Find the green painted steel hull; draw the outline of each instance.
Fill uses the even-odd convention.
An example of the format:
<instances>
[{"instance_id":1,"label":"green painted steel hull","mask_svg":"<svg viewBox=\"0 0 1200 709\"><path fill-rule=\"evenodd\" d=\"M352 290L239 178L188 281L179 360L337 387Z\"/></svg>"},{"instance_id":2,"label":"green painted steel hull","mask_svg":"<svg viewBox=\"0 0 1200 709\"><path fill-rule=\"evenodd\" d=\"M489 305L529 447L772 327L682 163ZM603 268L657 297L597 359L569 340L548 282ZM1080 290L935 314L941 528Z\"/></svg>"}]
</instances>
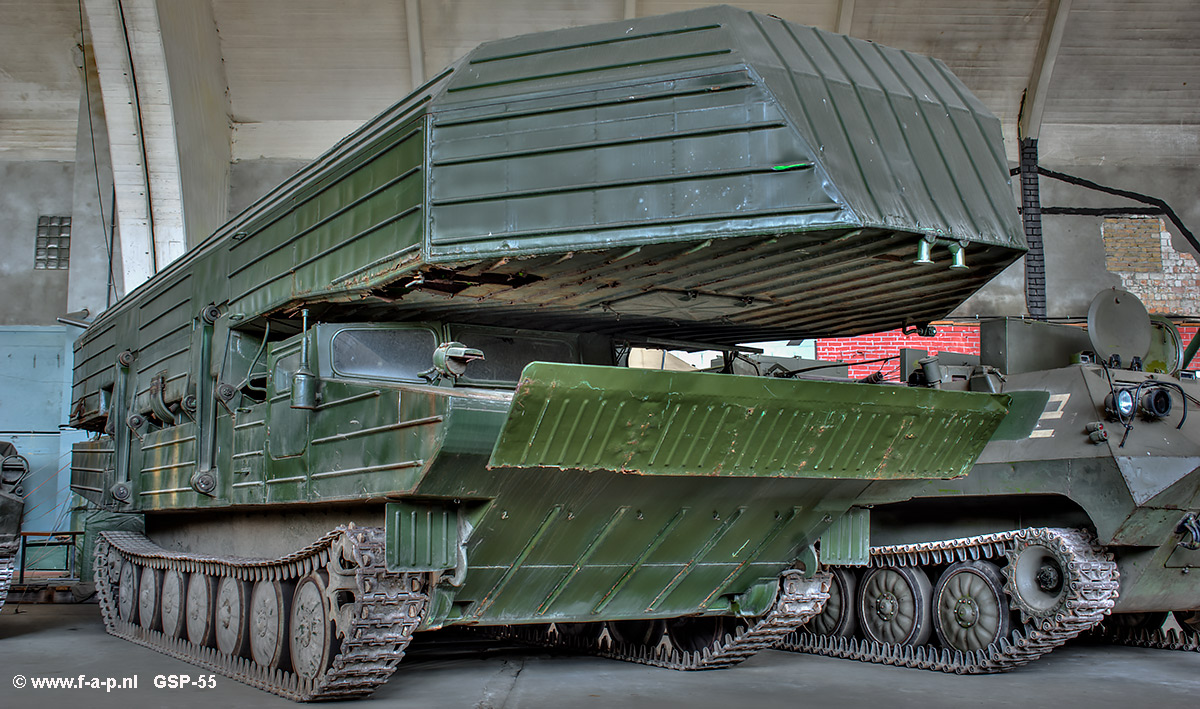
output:
<instances>
[{"instance_id":1,"label":"green painted steel hull","mask_svg":"<svg viewBox=\"0 0 1200 709\"><path fill-rule=\"evenodd\" d=\"M798 559L816 564L810 548L873 479L917 474L956 476L969 467L1006 412L1007 397L826 382L769 381L760 378L540 363L527 366L515 395L478 389L323 381L321 405L313 412L291 409L284 394L236 411L236 421L223 421L233 445L220 447L217 484L213 495L202 495L187 484L195 469L196 428L188 423L142 436L139 475L131 481L132 510L153 514L184 510L272 509L296 504L388 504L389 564L396 569L452 572L462 583L439 591L438 613L427 622L484 624L668 617L700 613L750 612L738 598L773 580ZM557 452L575 444L585 453L596 427L638 429L639 440L609 440L581 465L546 459L544 449L512 466L505 462L520 432L527 429L531 400L538 412L573 402L597 414L591 422L557 413L553 417L578 427L578 436L555 436ZM742 429L726 414L720 430L656 425L690 400L710 403L716 414L736 410L746 427ZM687 457L648 454L698 440L714 441L722 455ZM819 409L826 411L797 429L777 430L772 420L792 420ZM939 430L961 425L956 435L940 437L917 425L920 418ZM874 455L864 443L865 427L886 443ZM813 465L776 451L788 436L788 446L811 458ZM625 418L612 419L605 410L616 401ZM79 454L95 456L100 443L82 446ZM592 397L580 400L580 386Z\"/></svg>"},{"instance_id":2,"label":"green painted steel hull","mask_svg":"<svg viewBox=\"0 0 1200 709\"><path fill-rule=\"evenodd\" d=\"M267 318L290 320L303 305L362 321L425 319L727 343L873 332L944 317L1027 248L1012 200L998 120L936 60L725 7L503 40L485 45L357 131L110 309L78 342L72 423L98 431L104 414L100 389L114 385L113 360L125 348L137 355L129 385L140 410L150 407L152 378L164 371L167 402L195 391L201 308L216 304L234 329L258 330ZM933 267L913 264L919 240L935 240ZM970 269L949 270L951 242L964 244Z\"/></svg>"},{"instance_id":3,"label":"green painted steel hull","mask_svg":"<svg viewBox=\"0 0 1200 709\"><path fill-rule=\"evenodd\" d=\"M1166 380L1194 397L1200 396L1200 385L1159 374L1113 370L1107 374L1097 366L1074 367L1009 375L1005 391L1026 390L1050 394L1036 428L1022 439L990 441L967 476L956 480L876 482L867 488L856 504L872 507L872 544L922 541L1027 526L1082 526L1094 528L1099 542L1116 555L1121 573L1121 589L1116 612L1199 609L1200 599L1192 569L1200 569L1200 555L1178 546L1183 539L1179 523L1187 512L1200 513L1200 435L1189 420L1181 422L1178 408L1165 420L1136 419L1127 437L1122 426L1105 418L1104 401L1110 392L1109 377L1119 386L1136 386L1140 382ZM1085 426L1096 421L1108 426L1108 438L1098 444L1090 442Z\"/></svg>"},{"instance_id":4,"label":"green painted steel hull","mask_svg":"<svg viewBox=\"0 0 1200 709\"><path fill-rule=\"evenodd\" d=\"M1005 397L668 372L632 372L615 366L625 345L657 338L724 343L886 330L944 316L1025 251L995 117L936 60L725 7L519 37L484 45L358 130L100 316L77 342L71 424L99 435L75 449L73 489L101 507L147 514L149 529L181 529L176 547L204 547L204 519L280 515L279 536L297 535L306 510L351 509L387 523L391 567L434 574L433 610L425 623L503 623L763 612L780 571L799 561L815 571L814 543L873 479L953 478L966 472L1007 411ZM474 368L506 373L456 381L427 373L435 348L460 342L488 353ZM919 244L933 245L934 267L912 263ZM970 269L951 269L950 246L964 248Z\"/></svg>"}]
</instances>

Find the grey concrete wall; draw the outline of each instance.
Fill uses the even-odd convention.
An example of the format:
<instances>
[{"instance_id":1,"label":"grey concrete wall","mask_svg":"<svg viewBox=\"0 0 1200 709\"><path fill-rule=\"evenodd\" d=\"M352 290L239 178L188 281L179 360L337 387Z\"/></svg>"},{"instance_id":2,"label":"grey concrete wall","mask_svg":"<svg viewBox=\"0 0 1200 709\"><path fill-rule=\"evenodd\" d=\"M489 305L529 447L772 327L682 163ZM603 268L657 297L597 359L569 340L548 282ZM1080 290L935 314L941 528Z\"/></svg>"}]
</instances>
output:
<instances>
[{"instance_id":1,"label":"grey concrete wall","mask_svg":"<svg viewBox=\"0 0 1200 709\"><path fill-rule=\"evenodd\" d=\"M0 227L0 325L56 325L55 318L66 312L69 270L34 270L34 261L38 216L72 216L73 164L69 162L24 162L0 161Z\"/></svg>"},{"instance_id":2,"label":"grey concrete wall","mask_svg":"<svg viewBox=\"0 0 1200 709\"><path fill-rule=\"evenodd\" d=\"M211 4L204 2L184 3L159 0L157 8L169 79L175 124L184 210L184 222L188 247L199 244L226 220L231 156L230 108L219 40Z\"/></svg>"},{"instance_id":3,"label":"grey concrete wall","mask_svg":"<svg viewBox=\"0 0 1200 709\"><path fill-rule=\"evenodd\" d=\"M1103 289L1122 286L1120 277L1106 270L1101 217L1048 215L1043 217L1043 234L1046 268L1048 317L1085 317L1092 298ZM1187 228L1200 236L1200 168L1164 168L1122 165L1084 166L1057 166L1046 163L1047 168L1087 179L1105 186L1136 192L1165 200L1177 212ZM1025 315L1023 261L1019 261L982 289L953 314L957 317L1008 315ZM1042 206L1075 207L1108 207L1147 206L1140 203L1042 177L1040 181ZM1179 230L1168 222L1174 248L1200 258L1180 235Z\"/></svg>"},{"instance_id":4,"label":"grey concrete wall","mask_svg":"<svg viewBox=\"0 0 1200 709\"><path fill-rule=\"evenodd\" d=\"M310 162L299 159L264 159L244 160L233 163L231 169L228 217L232 218Z\"/></svg>"}]
</instances>

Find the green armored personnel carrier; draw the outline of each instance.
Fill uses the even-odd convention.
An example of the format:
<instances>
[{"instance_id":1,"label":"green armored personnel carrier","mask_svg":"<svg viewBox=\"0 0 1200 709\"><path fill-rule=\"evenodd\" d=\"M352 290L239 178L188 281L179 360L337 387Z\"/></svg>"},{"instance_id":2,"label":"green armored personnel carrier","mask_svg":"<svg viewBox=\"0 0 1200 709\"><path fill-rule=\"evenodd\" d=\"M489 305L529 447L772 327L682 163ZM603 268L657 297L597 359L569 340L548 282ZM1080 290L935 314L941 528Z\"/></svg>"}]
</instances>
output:
<instances>
[{"instance_id":1,"label":"green armored personnel carrier","mask_svg":"<svg viewBox=\"0 0 1200 709\"><path fill-rule=\"evenodd\" d=\"M619 658L683 669L725 667L778 642L820 610L828 593L814 543L876 479L956 478L964 474L1007 415L1008 395L627 369L629 346L725 347L758 339L858 333L927 322L945 314L1024 252L996 120L943 65L931 59L725 7L487 43L354 133L97 319L76 344L72 423L97 435L74 448L72 488L102 508L144 514L146 534L108 533L97 547L99 599L109 632L282 695L303 700L365 695L390 675L414 632L459 624L580 646Z\"/></svg>"},{"instance_id":2,"label":"green armored personnel carrier","mask_svg":"<svg viewBox=\"0 0 1200 709\"><path fill-rule=\"evenodd\" d=\"M941 388L1040 395L1031 408L1037 423L1026 435L990 441L967 477L948 481L878 481L867 488L824 540L820 556L832 573L831 596L822 613L785 642L788 649L876 662L962 673L1000 672L1030 662L1088 629L1098 639L1170 649L1200 650L1195 622L1200 600L1192 570L1200 568L1200 431L1188 409L1200 402L1200 384L1182 372L1186 357L1176 328L1164 318L1151 318L1135 295L1111 289L1096 296L1088 313L1088 327L1005 319L982 324L980 356L973 361L947 354L924 360L925 379ZM1171 611L1178 627L1163 628Z\"/></svg>"}]
</instances>

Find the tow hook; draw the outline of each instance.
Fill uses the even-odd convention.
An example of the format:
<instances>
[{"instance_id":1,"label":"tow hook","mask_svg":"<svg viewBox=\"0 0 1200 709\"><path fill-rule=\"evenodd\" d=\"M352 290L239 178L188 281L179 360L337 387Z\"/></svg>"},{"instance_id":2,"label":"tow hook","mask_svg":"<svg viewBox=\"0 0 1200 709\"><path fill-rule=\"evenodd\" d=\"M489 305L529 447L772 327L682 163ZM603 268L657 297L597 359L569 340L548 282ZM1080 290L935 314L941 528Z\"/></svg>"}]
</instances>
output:
<instances>
[{"instance_id":1,"label":"tow hook","mask_svg":"<svg viewBox=\"0 0 1200 709\"><path fill-rule=\"evenodd\" d=\"M1177 545L1189 550L1200 550L1200 521L1195 513L1190 512L1185 514L1178 524L1175 531L1182 537Z\"/></svg>"}]
</instances>

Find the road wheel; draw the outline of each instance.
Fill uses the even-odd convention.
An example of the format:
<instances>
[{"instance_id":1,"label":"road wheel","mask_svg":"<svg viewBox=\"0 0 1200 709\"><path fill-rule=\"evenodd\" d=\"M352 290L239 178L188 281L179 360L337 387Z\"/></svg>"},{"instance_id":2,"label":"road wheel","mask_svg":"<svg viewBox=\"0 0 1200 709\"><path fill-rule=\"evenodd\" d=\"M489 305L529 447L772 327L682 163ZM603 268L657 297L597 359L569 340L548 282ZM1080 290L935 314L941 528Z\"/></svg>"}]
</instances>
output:
<instances>
[{"instance_id":1,"label":"road wheel","mask_svg":"<svg viewBox=\"0 0 1200 709\"><path fill-rule=\"evenodd\" d=\"M931 585L925 572L918 568L902 566L871 569L863 578L858 593L858 617L862 631L869 640L904 645L922 645L928 640L932 631L930 607Z\"/></svg>"},{"instance_id":2,"label":"road wheel","mask_svg":"<svg viewBox=\"0 0 1200 709\"><path fill-rule=\"evenodd\" d=\"M857 628L857 615L854 603L856 597L857 585L854 571L850 569L835 568L831 570L832 576L829 591L830 596L821 612L807 624L806 629L815 634L839 637L851 637Z\"/></svg>"},{"instance_id":3,"label":"road wheel","mask_svg":"<svg viewBox=\"0 0 1200 709\"><path fill-rule=\"evenodd\" d=\"M179 638L184 629L186 617L185 610L185 579L183 573L176 569L168 569L163 576L161 589L160 618L163 633L169 639Z\"/></svg>"},{"instance_id":4,"label":"road wheel","mask_svg":"<svg viewBox=\"0 0 1200 709\"><path fill-rule=\"evenodd\" d=\"M280 667L280 663L288 658L287 642L289 633L286 625L290 615L291 596L279 581L261 580L255 583L250 602L249 627L249 640L251 657L261 666L274 669Z\"/></svg>"},{"instance_id":5,"label":"road wheel","mask_svg":"<svg viewBox=\"0 0 1200 709\"><path fill-rule=\"evenodd\" d=\"M140 624L146 630L159 630L159 606L161 597L160 593L162 574L157 570L147 567L142 569L139 582L138 601L138 612Z\"/></svg>"},{"instance_id":6,"label":"road wheel","mask_svg":"<svg viewBox=\"0 0 1200 709\"><path fill-rule=\"evenodd\" d=\"M673 647L684 652L700 653L706 648L715 650L724 640L727 635L734 636L738 628L746 625L744 620L730 616L705 616L703 617L686 617L673 619L666 621L666 631Z\"/></svg>"},{"instance_id":7,"label":"road wheel","mask_svg":"<svg viewBox=\"0 0 1200 709\"><path fill-rule=\"evenodd\" d=\"M944 647L970 652L983 649L1011 633L1011 610L1004 589L1003 577L995 565L986 561L967 561L953 564L942 573L933 594L933 625L938 638Z\"/></svg>"},{"instance_id":8,"label":"road wheel","mask_svg":"<svg viewBox=\"0 0 1200 709\"><path fill-rule=\"evenodd\" d=\"M127 560L122 562L119 573L117 597L117 608L120 619L130 623L136 622L139 602L138 593L138 579L139 575L137 567L131 562Z\"/></svg>"},{"instance_id":9,"label":"road wheel","mask_svg":"<svg viewBox=\"0 0 1200 709\"><path fill-rule=\"evenodd\" d=\"M325 583L319 575L314 573L303 578L297 585L293 598L290 615L289 632L290 657L295 672L304 679L313 680L319 677L328 669L335 650L335 639L329 609L326 602Z\"/></svg>"},{"instance_id":10,"label":"road wheel","mask_svg":"<svg viewBox=\"0 0 1200 709\"><path fill-rule=\"evenodd\" d=\"M199 646L208 647L213 646L214 614L215 579L200 572L195 572L190 575L187 587L185 606L186 630L189 641Z\"/></svg>"},{"instance_id":11,"label":"road wheel","mask_svg":"<svg viewBox=\"0 0 1200 709\"><path fill-rule=\"evenodd\" d=\"M246 582L229 576L221 577L217 588L215 618L215 635L217 649L230 656L245 656L248 648L248 596Z\"/></svg>"}]
</instances>

